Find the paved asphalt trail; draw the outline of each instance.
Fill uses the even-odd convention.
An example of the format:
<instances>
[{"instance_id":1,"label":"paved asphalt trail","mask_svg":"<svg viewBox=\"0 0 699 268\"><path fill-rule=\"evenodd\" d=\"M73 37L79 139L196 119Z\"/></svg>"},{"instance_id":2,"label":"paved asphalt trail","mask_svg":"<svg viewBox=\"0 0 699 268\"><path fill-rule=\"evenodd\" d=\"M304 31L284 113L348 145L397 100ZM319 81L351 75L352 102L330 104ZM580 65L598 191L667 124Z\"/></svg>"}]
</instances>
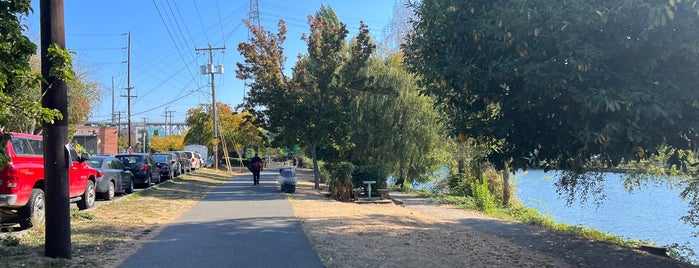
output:
<instances>
[{"instance_id":1,"label":"paved asphalt trail","mask_svg":"<svg viewBox=\"0 0 699 268\"><path fill-rule=\"evenodd\" d=\"M253 185L251 174L237 177L220 185L180 218L164 228L158 235L148 242L136 253L124 261L120 267L286 267L324 267L310 244L283 193L279 191L276 180L278 174L274 168L262 173L260 185Z\"/></svg>"}]
</instances>

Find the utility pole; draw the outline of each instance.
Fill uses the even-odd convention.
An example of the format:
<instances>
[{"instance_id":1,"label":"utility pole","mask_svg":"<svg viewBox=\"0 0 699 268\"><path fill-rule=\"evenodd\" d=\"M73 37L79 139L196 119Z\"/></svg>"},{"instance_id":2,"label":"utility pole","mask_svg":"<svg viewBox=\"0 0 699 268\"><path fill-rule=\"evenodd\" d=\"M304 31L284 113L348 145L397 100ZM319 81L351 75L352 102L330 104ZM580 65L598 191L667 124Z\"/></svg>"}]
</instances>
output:
<instances>
[{"instance_id":1,"label":"utility pole","mask_svg":"<svg viewBox=\"0 0 699 268\"><path fill-rule=\"evenodd\" d=\"M43 122L43 142L45 189L45 256L53 258L60 258L71 259L71 240L69 186L69 167L72 162L67 158L68 152L65 146L68 142L68 126L69 116L67 107L68 100L67 83L52 75L51 68L53 67L49 59L48 50L51 45L58 45L61 49L65 48L64 6L63 0L40 0L41 67L43 76L46 80L42 85L42 106L49 109L56 109L64 116L51 122Z\"/></svg>"},{"instance_id":2,"label":"utility pole","mask_svg":"<svg viewBox=\"0 0 699 268\"><path fill-rule=\"evenodd\" d=\"M127 98L127 117L128 147L132 148L131 127L131 99L137 97L130 94L133 88L130 83L130 46L130 30L127 34L128 38L127 49L127 86L126 91L127 89L127 95L120 95Z\"/></svg>"},{"instance_id":3,"label":"utility pole","mask_svg":"<svg viewBox=\"0 0 699 268\"><path fill-rule=\"evenodd\" d=\"M169 118L169 131L168 135L172 135L172 114L176 111L170 110L169 111L167 107L164 112L165 121L166 125L166 129L167 129L168 121Z\"/></svg>"},{"instance_id":4,"label":"utility pole","mask_svg":"<svg viewBox=\"0 0 699 268\"><path fill-rule=\"evenodd\" d=\"M115 117L116 115L117 131L117 140L119 139L119 135L121 131L121 121L123 111L117 111Z\"/></svg>"},{"instance_id":5,"label":"utility pole","mask_svg":"<svg viewBox=\"0 0 699 268\"><path fill-rule=\"evenodd\" d=\"M116 117L115 112L115 93L114 80L114 76L112 76L112 85L111 89L112 97L112 103L111 110L112 118L111 122L113 123L116 121L115 118Z\"/></svg>"},{"instance_id":6,"label":"utility pole","mask_svg":"<svg viewBox=\"0 0 699 268\"><path fill-rule=\"evenodd\" d=\"M145 117L143 117L143 121L142 138L142 152L145 153L147 152L146 148L147 142L147 135L148 131L147 130L147 118Z\"/></svg>"},{"instance_id":7,"label":"utility pole","mask_svg":"<svg viewBox=\"0 0 699 268\"><path fill-rule=\"evenodd\" d=\"M212 145L213 151L213 159L214 169L217 170L218 168L218 144L220 140L218 138L216 105L214 75L217 74L223 74L223 65L218 65L214 68L213 61L213 50L220 50L225 51L225 47L213 48L210 43L207 48L195 48L195 51L208 51L210 58L209 64L200 66L200 70L203 75L210 74L211 78L212 98L212 109L213 131Z\"/></svg>"}]
</instances>

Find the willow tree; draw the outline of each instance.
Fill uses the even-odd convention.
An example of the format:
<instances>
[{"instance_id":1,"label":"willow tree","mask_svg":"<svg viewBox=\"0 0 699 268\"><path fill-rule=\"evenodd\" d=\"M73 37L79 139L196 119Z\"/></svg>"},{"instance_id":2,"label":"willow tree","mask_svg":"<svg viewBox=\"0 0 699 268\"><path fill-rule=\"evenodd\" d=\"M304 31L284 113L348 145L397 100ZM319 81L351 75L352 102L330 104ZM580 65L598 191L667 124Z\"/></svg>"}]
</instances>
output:
<instances>
[{"instance_id":1,"label":"willow tree","mask_svg":"<svg viewBox=\"0 0 699 268\"><path fill-rule=\"evenodd\" d=\"M395 185L402 186L407 182L419 181L423 182L429 179L432 172L447 165L447 145L444 141L444 127L438 112L433 106L434 101L431 97L420 94L416 77L403 69L402 54L391 54L383 60L374 60L368 69L375 79L376 85L381 88L392 89L392 91L379 93L373 92L365 92L356 96L353 100L352 120L353 124L351 139L352 146L348 153L348 160L359 165L383 164L395 176Z\"/></svg>"},{"instance_id":2,"label":"willow tree","mask_svg":"<svg viewBox=\"0 0 699 268\"><path fill-rule=\"evenodd\" d=\"M427 0L414 4L417 19L414 23L414 30L404 48L410 70L419 74L426 93L434 97L449 119L452 133L456 135L462 133L490 146L489 159L500 168L526 168L531 164L566 171L556 184L572 199L602 190L602 175L588 172L595 161L607 166L615 166L626 160L639 159L651 154L664 144L679 148L696 148L699 107L699 78L696 71L699 60L699 33L695 30L699 17L699 8L694 1L657 1L629 0L595 1L478 0L474 1L440 0Z\"/></svg>"},{"instance_id":3,"label":"willow tree","mask_svg":"<svg viewBox=\"0 0 699 268\"><path fill-rule=\"evenodd\" d=\"M303 37L307 45L307 53L299 57L293 70L293 77L287 77L284 71L285 58L282 45L286 37L286 28L284 22L280 21L278 34L273 34L260 27L249 25L253 35L250 41L241 43L238 49L245 58L245 63L238 63L237 78L252 80L246 101L249 109L256 109L260 119L277 138L288 143L298 142L308 148L313 160L315 183L315 187L319 188L320 176L317 152L320 147L326 148L346 144L348 139L350 126L347 119L351 96L356 92L366 90L371 81L365 74L365 70L369 57L375 47L372 43L367 26L362 23L358 34L350 46L347 37L348 31L345 24L340 22L332 8L323 6L314 15L309 17L310 33Z\"/></svg>"}]
</instances>

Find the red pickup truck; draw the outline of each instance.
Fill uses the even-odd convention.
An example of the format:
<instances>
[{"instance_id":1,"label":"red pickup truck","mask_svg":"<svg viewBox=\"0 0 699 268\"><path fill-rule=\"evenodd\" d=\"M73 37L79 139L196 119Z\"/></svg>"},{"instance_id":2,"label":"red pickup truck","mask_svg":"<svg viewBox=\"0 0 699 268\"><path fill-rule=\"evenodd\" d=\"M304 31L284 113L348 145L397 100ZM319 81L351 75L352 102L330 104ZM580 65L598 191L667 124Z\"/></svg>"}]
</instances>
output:
<instances>
[{"instance_id":1,"label":"red pickup truck","mask_svg":"<svg viewBox=\"0 0 699 268\"><path fill-rule=\"evenodd\" d=\"M5 146L10 161L0 172L0 225L14 224L19 223L21 228L28 228L33 226L33 222L43 221L45 213L45 187L43 148L42 136L19 133L11 133L11 138ZM71 163L69 170L69 195L72 202L77 202L79 209L86 209L92 207L95 201L95 179L102 176L102 172L87 166L87 154L80 156L72 146L68 146Z\"/></svg>"}]
</instances>

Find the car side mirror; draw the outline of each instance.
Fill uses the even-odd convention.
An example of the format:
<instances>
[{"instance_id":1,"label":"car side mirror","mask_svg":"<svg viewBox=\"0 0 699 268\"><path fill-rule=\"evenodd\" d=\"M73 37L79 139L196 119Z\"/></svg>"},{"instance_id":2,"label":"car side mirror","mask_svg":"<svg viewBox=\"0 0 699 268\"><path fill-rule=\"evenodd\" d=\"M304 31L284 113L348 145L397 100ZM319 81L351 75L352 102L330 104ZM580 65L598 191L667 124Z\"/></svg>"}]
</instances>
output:
<instances>
[{"instance_id":1,"label":"car side mirror","mask_svg":"<svg viewBox=\"0 0 699 268\"><path fill-rule=\"evenodd\" d=\"M84 161L89 160L90 158L89 154L85 153L82 153L81 156L81 160Z\"/></svg>"}]
</instances>

